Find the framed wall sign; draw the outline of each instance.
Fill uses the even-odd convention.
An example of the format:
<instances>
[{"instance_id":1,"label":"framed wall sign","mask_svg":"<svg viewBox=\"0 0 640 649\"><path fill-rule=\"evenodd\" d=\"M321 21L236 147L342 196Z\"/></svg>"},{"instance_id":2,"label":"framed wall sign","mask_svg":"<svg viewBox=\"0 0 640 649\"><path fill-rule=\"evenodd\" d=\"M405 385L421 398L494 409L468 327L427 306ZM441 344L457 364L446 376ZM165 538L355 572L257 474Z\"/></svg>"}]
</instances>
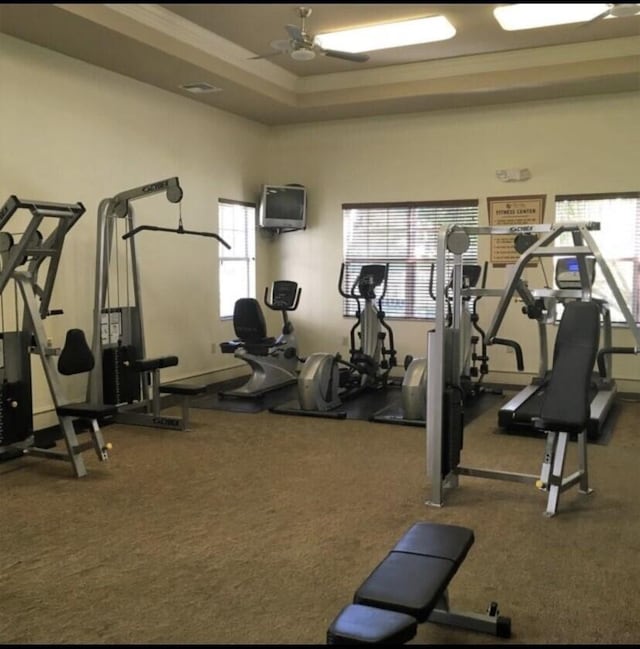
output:
<instances>
[{"instance_id":1,"label":"framed wall sign","mask_svg":"<svg viewBox=\"0 0 640 649\"><path fill-rule=\"evenodd\" d=\"M530 225L543 224L546 195L533 195L531 196L487 197L489 224L493 226ZM515 263L520 256L514 246L514 235L493 235L491 239L491 250L490 257L492 265L501 266Z\"/></svg>"}]
</instances>

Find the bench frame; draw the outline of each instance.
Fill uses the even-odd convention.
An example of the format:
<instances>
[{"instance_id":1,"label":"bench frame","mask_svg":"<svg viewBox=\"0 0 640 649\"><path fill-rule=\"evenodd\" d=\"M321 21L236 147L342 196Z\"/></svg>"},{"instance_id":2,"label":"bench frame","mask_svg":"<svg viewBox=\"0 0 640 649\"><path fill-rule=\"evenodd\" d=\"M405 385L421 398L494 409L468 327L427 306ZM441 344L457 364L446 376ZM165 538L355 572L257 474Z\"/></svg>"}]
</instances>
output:
<instances>
[{"instance_id":1,"label":"bench frame","mask_svg":"<svg viewBox=\"0 0 640 649\"><path fill-rule=\"evenodd\" d=\"M448 585L463 562L474 540L473 532L469 529L457 526L431 523L415 523L355 591L352 604L343 608L327 630L327 644L357 644L386 643L403 644L415 636L418 624L430 622L506 638L511 636L511 619L500 615L497 602L491 602L485 614L454 611L449 606Z\"/></svg>"}]
</instances>

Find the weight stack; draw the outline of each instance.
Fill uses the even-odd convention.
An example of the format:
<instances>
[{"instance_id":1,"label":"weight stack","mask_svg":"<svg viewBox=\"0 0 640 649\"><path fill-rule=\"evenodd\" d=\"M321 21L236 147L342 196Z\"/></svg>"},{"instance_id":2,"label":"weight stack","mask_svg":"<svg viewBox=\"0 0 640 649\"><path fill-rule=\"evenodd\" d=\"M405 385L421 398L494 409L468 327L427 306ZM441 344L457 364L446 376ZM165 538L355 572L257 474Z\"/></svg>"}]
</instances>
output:
<instances>
[{"instance_id":1,"label":"weight stack","mask_svg":"<svg viewBox=\"0 0 640 649\"><path fill-rule=\"evenodd\" d=\"M33 418L31 380L31 364L29 348L31 335L23 331L0 333L2 366L0 370L0 447L24 441L33 434Z\"/></svg>"},{"instance_id":2,"label":"weight stack","mask_svg":"<svg viewBox=\"0 0 640 649\"><path fill-rule=\"evenodd\" d=\"M131 369L131 361L140 358L136 348L132 345L120 345L116 347L105 348L103 352L103 397L104 403L117 405L125 403L132 403L141 399L140 374Z\"/></svg>"}]
</instances>

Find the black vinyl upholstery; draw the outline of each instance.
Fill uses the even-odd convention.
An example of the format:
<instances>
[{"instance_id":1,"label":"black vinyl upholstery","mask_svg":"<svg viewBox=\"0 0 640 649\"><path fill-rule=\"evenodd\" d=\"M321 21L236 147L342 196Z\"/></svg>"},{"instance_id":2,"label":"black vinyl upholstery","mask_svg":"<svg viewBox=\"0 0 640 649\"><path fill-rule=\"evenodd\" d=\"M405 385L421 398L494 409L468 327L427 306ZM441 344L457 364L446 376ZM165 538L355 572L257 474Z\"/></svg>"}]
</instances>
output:
<instances>
[{"instance_id":1,"label":"black vinyl upholstery","mask_svg":"<svg viewBox=\"0 0 640 649\"><path fill-rule=\"evenodd\" d=\"M87 372L93 369L95 362L93 354L87 343L84 332L80 329L69 329L66 334L65 343L58 359L58 371L64 375L72 375ZM56 411L59 416L77 417L91 419L96 419L114 414L117 408L113 405L109 404L77 403L69 403L56 407Z\"/></svg>"},{"instance_id":2,"label":"black vinyl upholstery","mask_svg":"<svg viewBox=\"0 0 640 649\"><path fill-rule=\"evenodd\" d=\"M244 342L253 343L259 343L267 337L267 332L265 318L259 302L253 298L239 298L234 305L233 323L236 336Z\"/></svg>"},{"instance_id":3,"label":"black vinyl upholstery","mask_svg":"<svg viewBox=\"0 0 640 649\"><path fill-rule=\"evenodd\" d=\"M232 353L242 346L249 354L262 355L267 355L276 343L276 338L267 336L266 322L260 304L255 298L240 298L235 302L233 318L234 330L238 340L221 343L221 352L226 353Z\"/></svg>"},{"instance_id":4,"label":"black vinyl upholstery","mask_svg":"<svg viewBox=\"0 0 640 649\"><path fill-rule=\"evenodd\" d=\"M332 622L327 632L327 644L345 644L368 643L401 644L413 638L416 632L417 623L425 623L446 592L450 582L465 558L474 541L473 531L467 528L451 525L421 522L413 525L387 555L370 574L356 591L351 605L345 607Z\"/></svg>"},{"instance_id":5,"label":"black vinyl upholstery","mask_svg":"<svg viewBox=\"0 0 640 649\"><path fill-rule=\"evenodd\" d=\"M598 305L593 302L574 301L567 303L559 326L554 347L552 372L545 390L540 409L540 416L533 424L538 428L550 431L562 431L570 433L580 433L585 429L590 415L591 379L599 345L600 329L600 313Z\"/></svg>"},{"instance_id":6,"label":"black vinyl upholstery","mask_svg":"<svg viewBox=\"0 0 640 649\"><path fill-rule=\"evenodd\" d=\"M342 610L327 631L327 644L360 644L364 643L379 644L404 644L413 638L417 631L417 621L411 616L394 611L384 610L356 604L350 604Z\"/></svg>"},{"instance_id":7,"label":"black vinyl upholstery","mask_svg":"<svg viewBox=\"0 0 640 649\"><path fill-rule=\"evenodd\" d=\"M83 330L79 329L69 329L66 334L65 343L58 359L58 369L62 375L72 375L87 372L93 369L95 361L93 354L87 343Z\"/></svg>"},{"instance_id":8,"label":"black vinyl upholstery","mask_svg":"<svg viewBox=\"0 0 640 649\"><path fill-rule=\"evenodd\" d=\"M471 529L456 526L427 523L415 523L357 590L354 597L354 603L368 605L393 610L411 615L421 622L426 620L466 556L475 539Z\"/></svg>"}]
</instances>

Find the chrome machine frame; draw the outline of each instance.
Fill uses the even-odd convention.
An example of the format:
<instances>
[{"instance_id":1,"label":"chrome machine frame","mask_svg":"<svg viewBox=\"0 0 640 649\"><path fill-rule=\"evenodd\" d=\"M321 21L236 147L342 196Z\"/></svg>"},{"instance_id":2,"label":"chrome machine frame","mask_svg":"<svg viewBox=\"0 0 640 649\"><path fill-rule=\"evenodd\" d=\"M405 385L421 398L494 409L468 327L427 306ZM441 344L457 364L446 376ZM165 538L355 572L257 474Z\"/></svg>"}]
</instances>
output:
<instances>
[{"instance_id":1,"label":"chrome machine frame","mask_svg":"<svg viewBox=\"0 0 640 649\"><path fill-rule=\"evenodd\" d=\"M18 442L8 445L23 454L71 462L76 477L83 477L87 472L82 454L85 450L93 449L101 461L107 461L110 444L105 444L97 420L97 413L86 407L84 411L91 423L91 441L80 443L73 423L78 417L60 412L67 406L88 404L68 404L55 359L61 350L52 346L44 327L44 321L48 316L63 313L49 308L65 237L85 211L83 203L65 204L21 199L12 195L0 209L0 220L2 268L0 274L0 295L12 279L20 292L24 305L20 330L14 334L2 331L2 367L0 373L3 382L0 427L0 448L7 432L15 435L18 431L5 431L3 426L20 421L26 436ZM33 433L29 353L37 353L40 358L66 446L66 453L55 449L36 447ZM12 234L4 229L12 217L20 208L31 212L31 219L18 241L14 243ZM45 239L38 229L45 219L56 222L54 228ZM38 282L38 274L44 261L49 261L43 284ZM7 393L13 389L14 395Z\"/></svg>"},{"instance_id":2,"label":"chrome machine frame","mask_svg":"<svg viewBox=\"0 0 640 649\"><path fill-rule=\"evenodd\" d=\"M521 275L528 262L534 257L549 256L576 256L583 289L562 292L564 297L586 300L592 300L586 257L594 257L615 298L635 341L634 348L601 348L598 357L598 365L602 374L605 364L604 358L611 353L640 353L640 332L608 266L590 232L599 229L599 223L555 223L523 226L494 226L476 227L442 226L439 232L436 266L436 314L435 329L428 333L427 342L429 359L427 389L426 454L427 476L430 482L430 496L426 504L434 506L443 506L445 489L458 487L458 476L463 475L536 484L540 488L549 492L546 514L551 517L556 511L559 493L579 482L581 491L589 492L586 462L586 441L580 436L579 470L564 479L560 476L553 488L547 488L550 471L562 470L566 445L566 437L556 441L554 433L549 433L540 475L525 474L474 468L460 464L461 436L464 425L462 413L453 413L462 420L459 439L452 439L451 430L445 430L444 397L447 386L458 387L461 363L460 322L464 296L499 296L500 301L486 333L488 344L507 344L515 349L519 370L523 369L521 350L515 341L497 338L498 331L514 293L518 293L526 303L531 303L533 297L527 286L521 279ZM463 289L461 280L462 254L468 246L468 235L525 235L531 237L529 245L512 268L505 289ZM446 327L445 312L445 293L446 289L445 264L447 253L454 255L453 288L453 315L451 327ZM565 231L572 234L574 246L546 247ZM605 345L610 345L610 339L605 339ZM451 412L446 416L451 421Z\"/></svg>"},{"instance_id":3,"label":"chrome machine frame","mask_svg":"<svg viewBox=\"0 0 640 649\"><path fill-rule=\"evenodd\" d=\"M144 230L158 231L212 237L227 247L230 246L215 233L199 232L184 229L181 217L177 229L148 225L136 226L132 201L162 192L166 193L167 200L172 203L180 203L184 194L176 176L119 193L111 198L102 199L98 209L94 317L92 348L95 359L95 366L90 375L88 392L92 402L105 403L104 366L104 351L108 348L117 350L123 340L134 348L142 361L142 368L139 373L140 397L133 399L121 397L118 385L118 370L116 366L115 396L110 396L118 407L115 420L121 423L181 430L185 430L187 425L187 410L184 406L182 418L160 414L160 385L159 372L161 368L177 365L178 359L174 356L146 360L140 273L135 244L135 235ZM109 277L109 264L115 235L117 219L124 219L127 232L121 238L128 240L130 269L133 293L133 306L110 308L108 301ZM131 361L124 361L125 365L131 366Z\"/></svg>"}]
</instances>

